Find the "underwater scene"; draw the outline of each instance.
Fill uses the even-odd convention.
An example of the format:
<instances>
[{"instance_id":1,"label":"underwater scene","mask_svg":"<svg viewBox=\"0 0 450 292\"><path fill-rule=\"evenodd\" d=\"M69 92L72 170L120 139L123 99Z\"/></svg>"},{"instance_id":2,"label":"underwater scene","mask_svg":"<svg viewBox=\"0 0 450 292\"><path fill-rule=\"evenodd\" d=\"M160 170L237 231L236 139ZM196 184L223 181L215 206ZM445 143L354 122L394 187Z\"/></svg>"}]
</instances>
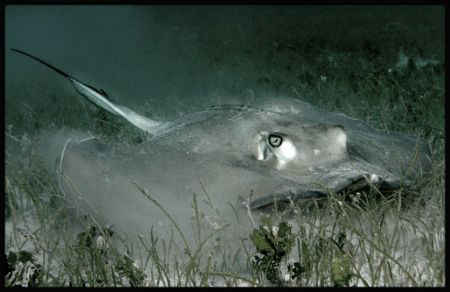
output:
<instances>
[{"instance_id":1,"label":"underwater scene","mask_svg":"<svg viewBox=\"0 0 450 292\"><path fill-rule=\"evenodd\" d=\"M245 5L115 5L5 5L5 108L4 285L10 287L155 287L261 287L343 287L416 286L436 287L445 286L445 6Z\"/></svg>"}]
</instances>

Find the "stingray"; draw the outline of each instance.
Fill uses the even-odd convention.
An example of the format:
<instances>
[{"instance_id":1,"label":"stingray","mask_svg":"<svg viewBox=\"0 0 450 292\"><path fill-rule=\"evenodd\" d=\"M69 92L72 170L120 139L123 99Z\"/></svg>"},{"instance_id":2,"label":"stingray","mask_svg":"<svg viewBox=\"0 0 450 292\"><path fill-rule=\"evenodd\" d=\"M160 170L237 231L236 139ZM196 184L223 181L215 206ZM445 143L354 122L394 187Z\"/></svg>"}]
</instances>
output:
<instances>
[{"instance_id":1,"label":"stingray","mask_svg":"<svg viewBox=\"0 0 450 292\"><path fill-rule=\"evenodd\" d=\"M72 199L74 204L100 221L111 225L129 235L143 234L155 226L166 232L175 225L178 231L189 232L198 218L213 230L219 230L231 222L236 221L254 224L251 214L279 202L294 202L301 199L324 197L332 193L355 191L365 187L375 186L380 190L391 190L410 185L428 173L431 167L429 146L418 138L404 133L376 129L363 122L338 113L328 112L298 99L280 98L261 102L255 106L231 105L208 107L171 121L155 121L110 101L106 93L80 81L42 60L22 51L13 49L49 67L69 80L78 93L97 106L126 120L151 136L147 141L131 146L125 150L118 150L101 143L94 138L79 142L67 142L62 151L58 174L64 194Z\"/></svg>"}]
</instances>

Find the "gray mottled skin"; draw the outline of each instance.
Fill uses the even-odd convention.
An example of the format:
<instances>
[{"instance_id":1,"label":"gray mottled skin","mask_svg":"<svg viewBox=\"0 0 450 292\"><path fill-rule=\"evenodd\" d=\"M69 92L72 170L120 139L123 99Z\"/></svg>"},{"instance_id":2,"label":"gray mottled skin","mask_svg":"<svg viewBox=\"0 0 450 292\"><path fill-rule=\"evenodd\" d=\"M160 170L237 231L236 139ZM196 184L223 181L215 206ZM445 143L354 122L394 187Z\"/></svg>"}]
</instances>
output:
<instances>
[{"instance_id":1,"label":"gray mottled skin","mask_svg":"<svg viewBox=\"0 0 450 292\"><path fill-rule=\"evenodd\" d=\"M239 106L227 106L206 109L186 116L170 123L150 140L119 153L106 149L94 141L69 144L63 157L64 190L71 195L80 193L82 208L103 222L114 225L116 229L133 236L145 233L153 225L162 232L169 232L171 223L163 211L141 193L136 184L145 189L177 222L183 232L192 233L194 212L192 206L193 196L195 192L201 219L211 231L228 223L233 224L222 235L229 236L248 235L252 227L246 204L253 210L273 203L274 199L284 200L324 196L330 191L340 191L352 184L374 174L383 179L379 183L380 188L397 188L405 176L407 183L429 169L427 146L408 135L397 133L386 134L343 115L328 113L298 100L283 100L290 103L289 110L274 109L267 106L268 110ZM336 159L333 155L324 158L309 156L312 162L291 160L284 168L277 168L275 158L257 160L257 136L263 131L284 133L294 141L299 153L310 153L315 149L324 149L335 141L326 139L329 129L336 129L336 124L342 125L347 135L347 147L343 157ZM412 170L408 176L403 175L408 168ZM294 106L301 112L293 113ZM412 161L417 152L417 160Z\"/></svg>"},{"instance_id":2,"label":"gray mottled skin","mask_svg":"<svg viewBox=\"0 0 450 292\"><path fill-rule=\"evenodd\" d=\"M179 244L179 232L184 233L188 244L194 244L195 225L200 225L204 235L216 231L219 238L228 238L228 242L235 242L240 237L248 238L259 210L278 201L285 201L324 196L332 192L338 192L355 185L375 183L382 189L393 189L412 182L431 171L429 146L414 137L405 134L376 130L364 123L341 114L326 112L298 99L278 98L263 100L255 107L234 105L208 108L169 122L153 121L126 108L112 103L104 92L81 82L46 62L21 50L13 49L17 53L27 56L43 64L68 79L78 93L97 106L126 120L138 128L154 135L151 139L119 153L93 138L80 143L66 142L59 164L60 185L70 202L102 223L112 225L115 231L138 243L137 235L147 235L152 225L165 240L171 239L175 220L177 225L174 237ZM194 193L197 207L193 209ZM198 216L199 220L195 223L193 218Z\"/></svg>"}]
</instances>

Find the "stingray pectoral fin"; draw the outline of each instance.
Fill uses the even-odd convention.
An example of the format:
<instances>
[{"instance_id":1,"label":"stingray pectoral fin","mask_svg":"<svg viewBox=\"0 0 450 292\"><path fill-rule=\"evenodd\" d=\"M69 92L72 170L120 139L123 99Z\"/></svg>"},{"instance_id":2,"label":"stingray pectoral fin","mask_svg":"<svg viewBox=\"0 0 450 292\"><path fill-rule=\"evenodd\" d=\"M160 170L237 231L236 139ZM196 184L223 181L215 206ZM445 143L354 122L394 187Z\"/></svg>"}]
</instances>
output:
<instances>
[{"instance_id":1,"label":"stingray pectoral fin","mask_svg":"<svg viewBox=\"0 0 450 292\"><path fill-rule=\"evenodd\" d=\"M164 123L155 121L147 118L125 107L117 105L108 100L107 95L103 90L99 90L89 85L83 83L68 74L48 63L26 52L13 48L11 50L29 57L53 70L63 76L69 79L69 80L75 88L78 93L83 96L89 101L95 105L111 113L122 117L138 128L151 134L155 134L157 131Z\"/></svg>"}]
</instances>

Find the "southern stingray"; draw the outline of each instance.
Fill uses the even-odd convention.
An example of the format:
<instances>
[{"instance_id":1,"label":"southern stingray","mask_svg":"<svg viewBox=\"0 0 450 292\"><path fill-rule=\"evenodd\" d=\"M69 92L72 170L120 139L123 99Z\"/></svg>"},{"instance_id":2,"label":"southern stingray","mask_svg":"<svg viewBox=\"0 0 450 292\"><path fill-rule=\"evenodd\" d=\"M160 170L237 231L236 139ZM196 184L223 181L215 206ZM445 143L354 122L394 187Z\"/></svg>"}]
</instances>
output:
<instances>
[{"instance_id":1,"label":"southern stingray","mask_svg":"<svg viewBox=\"0 0 450 292\"><path fill-rule=\"evenodd\" d=\"M97 106L128 121L138 128L151 134L151 138L124 151L119 151L101 143L94 138L81 142L68 141L62 150L58 173L61 189L71 202L103 223L113 225L117 231L131 237L148 232L152 226L166 233L174 227L181 233L191 233L197 219L212 230L221 230L231 223L240 221L239 229L249 232L249 228L254 222L251 214L277 202L287 202L314 197L322 197L334 192L349 191L375 184L380 190L397 188L410 184L430 171L431 166L429 149L426 143L415 137L402 133L377 130L361 121L339 114L329 112L297 99L276 99L253 106L226 105L206 108L169 122L155 121L142 116L127 108L112 103L105 92L83 83L46 62L20 50L12 49L17 52L26 55L51 68L69 80L78 93ZM236 233L225 233L232 238Z\"/></svg>"}]
</instances>

